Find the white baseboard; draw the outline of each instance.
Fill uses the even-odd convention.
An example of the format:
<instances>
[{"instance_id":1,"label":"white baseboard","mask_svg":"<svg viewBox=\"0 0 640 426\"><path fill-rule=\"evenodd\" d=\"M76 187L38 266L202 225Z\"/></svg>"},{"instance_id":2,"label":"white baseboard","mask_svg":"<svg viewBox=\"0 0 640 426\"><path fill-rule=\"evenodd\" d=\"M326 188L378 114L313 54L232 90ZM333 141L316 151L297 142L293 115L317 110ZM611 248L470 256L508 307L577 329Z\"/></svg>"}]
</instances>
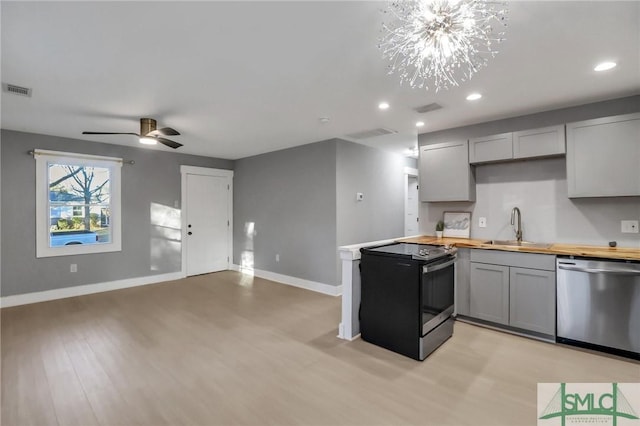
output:
<instances>
[{"instance_id":1,"label":"white baseboard","mask_svg":"<svg viewBox=\"0 0 640 426\"><path fill-rule=\"evenodd\" d=\"M344 340L351 341L361 338L361 333L359 333L354 336L350 337L345 335L344 331L344 327L343 323L340 323L338 327L338 334L336 337Z\"/></svg>"},{"instance_id":2,"label":"white baseboard","mask_svg":"<svg viewBox=\"0 0 640 426\"><path fill-rule=\"evenodd\" d=\"M260 278L266 279L288 285L309 290L320 293L333 296L340 296L342 293L342 285L338 286L333 286L328 284L307 280L258 269L245 270L235 263L229 266L231 270L252 274Z\"/></svg>"},{"instance_id":3,"label":"white baseboard","mask_svg":"<svg viewBox=\"0 0 640 426\"><path fill-rule=\"evenodd\" d=\"M185 278L182 272L171 273L140 277L133 278L101 283L90 284L51 290L1 297L0 300L0 307L4 308L8 307L35 303L65 298L133 287L180 279Z\"/></svg>"}]
</instances>

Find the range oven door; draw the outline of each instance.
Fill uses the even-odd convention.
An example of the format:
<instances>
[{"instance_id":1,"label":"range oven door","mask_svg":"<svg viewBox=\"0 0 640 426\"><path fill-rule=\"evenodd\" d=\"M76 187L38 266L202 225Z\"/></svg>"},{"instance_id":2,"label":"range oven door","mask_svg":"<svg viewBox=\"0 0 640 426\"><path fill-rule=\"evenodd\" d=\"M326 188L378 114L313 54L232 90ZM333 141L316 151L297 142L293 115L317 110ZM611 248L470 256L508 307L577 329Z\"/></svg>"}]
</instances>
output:
<instances>
[{"instance_id":1,"label":"range oven door","mask_svg":"<svg viewBox=\"0 0 640 426\"><path fill-rule=\"evenodd\" d=\"M452 315L454 308L454 294L455 256L447 256L445 259L424 265L422 269L421 286L421 308L422 336L426 335L445 321Z\"/></svg>"}]
</instances>

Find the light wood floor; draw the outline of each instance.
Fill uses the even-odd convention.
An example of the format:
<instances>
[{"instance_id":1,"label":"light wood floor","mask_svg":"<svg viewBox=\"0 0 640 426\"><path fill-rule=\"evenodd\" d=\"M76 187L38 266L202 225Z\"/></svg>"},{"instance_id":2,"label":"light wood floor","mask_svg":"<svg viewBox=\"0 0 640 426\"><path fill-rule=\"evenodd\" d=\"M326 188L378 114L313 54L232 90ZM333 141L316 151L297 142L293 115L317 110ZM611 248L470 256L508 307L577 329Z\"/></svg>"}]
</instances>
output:
<instances>
[{"instance_id":1,"label":"light wood floor","mask_svg":"<svg viewBox=\"0 0 640 426\"><path fill-rule=\"evenodd\" d=\"M2 372L1 425L344 425L535 425L537 382L640 382L640 364L518 337L458 322L453 337L424 362L418 362L358 340L349 343L335 338L340 315L340 299L230 272L222 272L178 281L1 310Z\"/></svg>"}]
</instances>

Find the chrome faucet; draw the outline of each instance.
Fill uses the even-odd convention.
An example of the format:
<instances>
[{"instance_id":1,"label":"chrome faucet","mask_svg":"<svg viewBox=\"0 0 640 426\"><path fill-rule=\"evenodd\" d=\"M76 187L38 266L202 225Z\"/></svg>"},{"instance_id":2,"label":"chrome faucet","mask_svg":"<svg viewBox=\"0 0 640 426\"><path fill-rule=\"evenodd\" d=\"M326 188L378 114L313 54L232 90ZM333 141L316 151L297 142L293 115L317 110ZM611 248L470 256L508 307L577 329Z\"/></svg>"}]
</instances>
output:
<instances>
[{"instance_id":1,"label":"chrome faucet","mask_svg":"<svg viewBox=\"0 0 640 426\"><path fill-rule=\"evenodd\" d=\"M515 225L515 217L517 212L517 225L515 230L516 236L516 240L519 242L523 241L522 240L522 234L521 217L521 213L518 207L514 207L512 210L511 215L511 225Z\"/></svg>"}]
</instances>

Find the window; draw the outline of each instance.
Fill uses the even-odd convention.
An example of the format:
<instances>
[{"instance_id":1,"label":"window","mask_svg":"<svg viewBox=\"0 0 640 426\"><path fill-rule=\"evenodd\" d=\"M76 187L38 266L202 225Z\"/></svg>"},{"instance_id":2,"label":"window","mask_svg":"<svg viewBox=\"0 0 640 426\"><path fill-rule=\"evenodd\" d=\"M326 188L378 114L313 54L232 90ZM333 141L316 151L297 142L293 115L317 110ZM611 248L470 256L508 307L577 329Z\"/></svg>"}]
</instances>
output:
<instances>
[{"instance_id":1,"label":"window","mask_svg":"<svg viewBox=\"0 0 640 426\"><path fill-rule=\"evenodd\" d=\"M121 251L120 188L120 175L122 159L52 151L34 150L36 164L36 256L41 257Z\"/></svg>"}]
</instances>

